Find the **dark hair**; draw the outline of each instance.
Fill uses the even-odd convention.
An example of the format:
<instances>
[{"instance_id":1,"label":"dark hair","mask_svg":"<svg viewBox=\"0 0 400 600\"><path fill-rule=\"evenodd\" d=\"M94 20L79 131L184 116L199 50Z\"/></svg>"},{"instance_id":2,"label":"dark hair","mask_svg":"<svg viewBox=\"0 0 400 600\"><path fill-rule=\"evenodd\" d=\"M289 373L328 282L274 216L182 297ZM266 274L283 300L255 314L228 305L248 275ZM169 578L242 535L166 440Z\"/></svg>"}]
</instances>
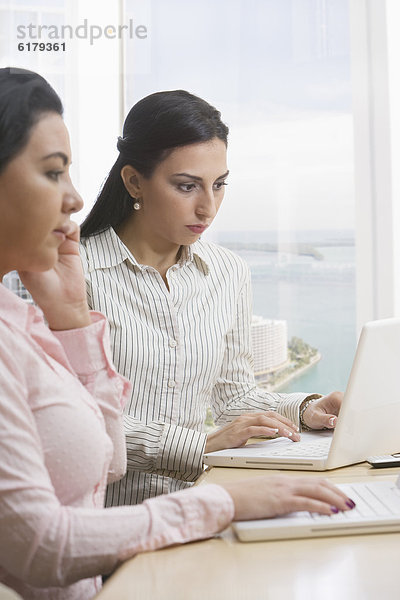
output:
<instances>
[{"instance_id":1,"label":"dark hair","mask_svg":"<svg viewBox=\"0 0 400 600\"><path fill-rule=\"evenodd\" d=\"M34 72L17 68L8 67L0 69L0 173L6 166L24 147L28 141L31 130L43 114L49 112L55 112L62 116L63 110L61 100L53 89L44 78Z\"/></svg>"},{"instance_id":2,"label":"dark hair","mask_svg":"<svg viewBox=\"0 0 400 600\"><path fill-rule=\"evenodd\" d=\"M131 165L144 177L149 178L157 167L174 148L196 143L205 142L217 137L227 145L228 128L221 120L220 112L204 100L183 90L155 92L135 104L127 115L123 129L123 137L119 137L117 146L120 154L109 174L91 211L81 226L81 237L90 236L111 226L115 228L125 220L132 212L132 199L125 188L120 172L125 165Z\"/></svg>"}]
</instances>

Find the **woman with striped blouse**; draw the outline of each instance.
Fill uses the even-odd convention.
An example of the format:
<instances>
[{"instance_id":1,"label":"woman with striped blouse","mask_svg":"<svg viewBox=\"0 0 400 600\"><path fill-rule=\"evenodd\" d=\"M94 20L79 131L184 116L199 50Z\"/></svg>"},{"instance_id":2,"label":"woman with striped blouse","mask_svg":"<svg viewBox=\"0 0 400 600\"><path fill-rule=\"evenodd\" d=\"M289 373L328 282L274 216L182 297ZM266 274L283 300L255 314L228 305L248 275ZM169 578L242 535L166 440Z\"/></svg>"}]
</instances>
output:
<instances>
[{"instance_id":1,"label":"woman with striped blouse","mask_svg":"<svg viewBox=\"0 0 400 600\"><path fill-rule=\"evenodd\" d=\"M81 253L86 278L89 307L105 313L110 323L113 355L117 370L133 383L132 393L126 406L124 419L128 458L128 472L124 479L109 487L107 501L110 505L137 503L149 497L178 490L188 486L203 470L203 452L244 445L249 437L259 435L280 435L299 441L299 425L315 429L334 428L342 397L338 391L323 397L316 395L271 393L256 386L253 375L250 342L251 294L249 269L242 259L225 248L201 240L201 234L210 226L220 207L227 182L227 128L216 109L203 100L184 90L154 93L138 102L128 114L118 146L120 153L91 212L83 223ZM208 436L202 429L208 405L219 429Z\"/></svg>"}]
</instances>

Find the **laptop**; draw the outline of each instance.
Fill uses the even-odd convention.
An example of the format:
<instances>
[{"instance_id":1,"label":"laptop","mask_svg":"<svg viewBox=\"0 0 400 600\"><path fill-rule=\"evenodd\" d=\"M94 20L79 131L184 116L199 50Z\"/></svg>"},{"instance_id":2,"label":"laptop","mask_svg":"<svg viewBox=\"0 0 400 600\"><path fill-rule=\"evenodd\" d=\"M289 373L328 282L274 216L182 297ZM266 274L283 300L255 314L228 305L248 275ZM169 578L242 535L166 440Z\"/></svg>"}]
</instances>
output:
<instances>
[{"instance_id":1,"label":"laptop","mask_svg":"<svg viewBox=\"0 0 400 600\"><path fill-rule=\"evenodd\" d=\"M370 455L393 454L400 451L400 393L398 389L400 369L400 319L393 318L369 322L363 326L335 431L314 431L301 433L301 442L293 442L283 437L249 444L242 448L228 449L204 454L204 462L210 466L324 471L364 461Z\"/></svg>"},{"instance_id":2,"label":"laptop","mask_svg":"<svg viewBox=\"0 0 400 600\"><path fill-rule=\"evenodd\" d=\"M400 531L400 475L396 482L388 481L379 481L335 484L356 502L356 507L352 510L328 516L305 512L296 512L280 517L259 520L234 522L232 526L239 540L244 542L333 536L344 535L393 532Z\"/></svg>"}]
</instances>

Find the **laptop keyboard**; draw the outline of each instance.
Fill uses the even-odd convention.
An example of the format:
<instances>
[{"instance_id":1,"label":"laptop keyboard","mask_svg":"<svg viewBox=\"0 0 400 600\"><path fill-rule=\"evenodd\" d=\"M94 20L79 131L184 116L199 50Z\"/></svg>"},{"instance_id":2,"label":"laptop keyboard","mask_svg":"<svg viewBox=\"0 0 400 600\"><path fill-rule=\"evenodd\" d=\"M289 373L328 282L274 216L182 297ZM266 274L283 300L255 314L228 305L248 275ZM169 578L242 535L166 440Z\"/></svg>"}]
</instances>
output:
<instances>
[{"instance_id":1,"label":"laptop keyboard","mask_svg":"<svg viewBox=\"0 0 400 600\"><path fill-rule=\"evenodd\" d=\"M308 513L311 518L316 522L327 521L331 522L336 521L341 522L354 519L361 520L365 518L377 516L379 517L400 516L400 491L393 483L387 482L377 482L375 483L358 483L354 486L350 484L342 484L337 486L344 492L356 503L356 507L350 511L340 512L334 515L320 515L316 513ZM379 484L384 483L384 485Z\"/></svg>"},{"instance_id":2,"label":"laptop keyboard","mask_svg":"<svg viewBox=\"0 0 400 600\"><path fill-rule=\"evenodd\" d=\"M316 457L325 457L328 453L331 442L331 438L323 438L323 439L305 443L297 442L293 443L289 446L285 446L284 448L276 449L272 449L265 453L265 456L273 456Z\"/></svg>"}]
</instances>

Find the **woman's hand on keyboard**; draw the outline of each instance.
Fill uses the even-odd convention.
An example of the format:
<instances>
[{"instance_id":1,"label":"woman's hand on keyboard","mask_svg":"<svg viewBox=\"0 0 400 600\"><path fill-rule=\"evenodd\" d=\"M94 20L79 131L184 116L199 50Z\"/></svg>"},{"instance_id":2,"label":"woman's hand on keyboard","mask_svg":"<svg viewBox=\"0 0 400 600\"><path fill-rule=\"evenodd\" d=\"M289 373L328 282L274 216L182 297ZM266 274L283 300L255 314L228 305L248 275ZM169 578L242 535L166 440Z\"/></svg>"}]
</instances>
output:
<instances>
[{"instance_id":1,"label":"woman's hand on keyboard","mask_svg":"<svg viewBox=\"0 0 400 600\"><path fill-rule=\"evenodd\" d=\"M343 393L341 392L335 391L323 397L316 401L309 404L302 416L302 420L309 429L322 429L327 428L332 430L335 426L343 398Z\"/></svg>"},{"instance_id":2,"label":"woman's hand on keyboard","mask_svg":"<svg viewBox=\"0 0 400 600\"><path fill-rule=\"evenodd\" d=\"M295 477L284 475L272 475L270 476L262 476L223 485L231 496L235 505L234 520L242 520L266 518L274 517L297 511L306 511L329 515L354 508L355 503L341 491L327 480L317 477Z\"/></svg>"},{"instance_id":3,"label":"woman's hand on keyboard","mask_svg":"<svg viewBox=\"0 0 400 600\"><path fill-rule=\"evenodd\" d=\"M294 441L299 441L300 437L297 426L288 419L277 413L272 411L247 413L237 417L227 425L208 435L205 449L205 453L230 448L234 448L244 446L249 438L261 436L274 437L279 436L286 437Z\"/></svg>"}]
</instances>

